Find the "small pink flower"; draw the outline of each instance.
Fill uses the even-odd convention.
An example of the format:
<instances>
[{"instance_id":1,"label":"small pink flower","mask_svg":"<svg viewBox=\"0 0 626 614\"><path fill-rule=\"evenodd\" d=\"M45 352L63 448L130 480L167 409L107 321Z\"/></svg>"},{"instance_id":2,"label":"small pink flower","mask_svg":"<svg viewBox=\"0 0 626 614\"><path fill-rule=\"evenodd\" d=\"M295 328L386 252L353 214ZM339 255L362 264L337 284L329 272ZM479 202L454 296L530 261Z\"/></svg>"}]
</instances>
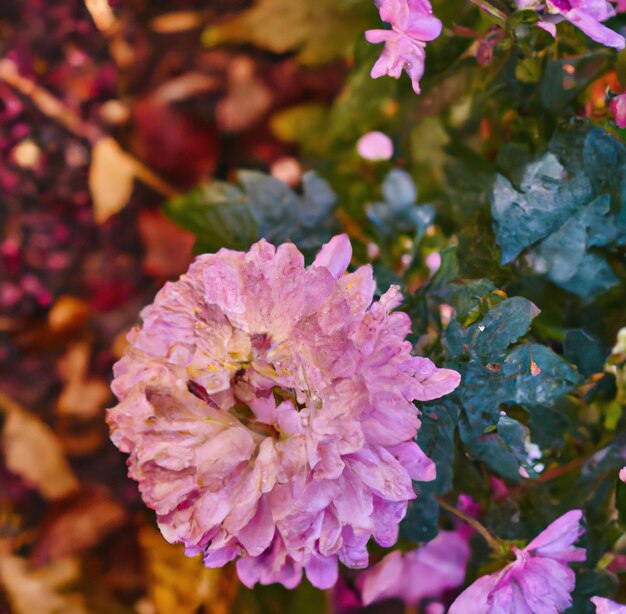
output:
<instances>
[{"instance_id":1,"label":"small pink flower","mask_svg":"<svg viewBox=\"0 0 626 614\"><path fill-rule=\"evenodd\" d=\"M357 143L357 151L362 158L373 161L388 160L393 156L393 144L390 138L380 131L373 131L367 133L360 138Z\"/></svg>"},{"instance_id":2,"label":"small pink flower","mask_svg":"<svg viewBox=\"0 0 626 614\"><path fill-rule=\"evenodd\" d=\"M431 252L426 258L425 262L427 266L430 271L431 275L434 275L439 269L441 265L441 256L439 252Z\"/></svg>"},{"instance_id":3,"label":"small pink flower","mask_svg":"<svg viewBox=\"0 0 626 614\"><path fill-rule=\"evenodd\" d=\"M300 582L303 569L314 586L327 589L337 581L338 560L355 569L368 566L367 543L372 536L383 547L393 546L409 500L415 498L412 480L428 481L435 478L435 466L414 441L420 423L414 400L430 400L450 392L459 384L459 373L437 367L428 359L411 355L412 345L406 339L412 325L407 314L393 310L402 302L399 290L395 285L374 302L375 284L370 265L345 275L353 253L347 235L340 235L325 244L311 267L305 268L303 256L292 243L275 247L261 239L246 253L223 249L197 258L178 281L166 284L142 314L143 327L129 333L129 347L114 368L113 390L120 402L107 412L113 441L128 457L129 476L138 481L143 500L155 511L162 534L172 543L184 543L188 555L202 554L207 567L219 567L236 558L239 577L246 586L279 582L292 589Z\"/></svg>"},{"instance_id":4,"label":"small pink flower","mask_svg":"<svg viewBox=\"0 0 626 614\"><path fill-rule=\"evenodd\" d=\"M596 614L626 614L626 606L605 598L599 597L592 597L591 601L596 607Z\"/></svg>"},{"instance_id":5,"label":"small pink flower","mask_svg":"<svg viewBox=\"0 0 626 614\"><path fill-rule=\"evenodd\" d=\"M436 538L420 548L404 553L394 551L383 558L381 562L364 572L359 578L363 602L366 606L375 601L393 598L400 598L408 604L416 604L427 598L440 598L445 591L463 584L470 553L467 538L454 531L440 531Z\"/></svg>"},{"instance_id":6,"label":"small pink flower","mask_svg":"<svg viewBox=\"0 0 626 614\"><path fill-rule=\"evenodd\" d=\"M575 585L575 575L567 563L586 560L585 549L573 547L574 542L585 532L581 525L582 514L581 510L573 510L558 518L523 549L513 548L516 559L499 572L480 577L456 599L450 608L448 614L512 614L524 612L542 612L553 614L562 612L572 604L571 594Z\"/></svg>"},{"instance_id":7,"label":"small pink flower","mask_svg":"<svg viewBox=\"0 0 626 614\"><path fill-rule=\"evenodd\" d=\"M611 112L613 113L616 123L619 128L626 128L626 93L622 93L611 100L610 105Z\"/></svg>"},{"instance_id":8,"label":"small pink flower","mask_svg":"<svg viewBox=\"0 0 626 614\"><path fill-rule=\"evenodd\" d=\"M540 14L541 20L538 25L548 32L553 36L556 36L556 24L565 19L581 30L593 40L607 46L623 49L626 44L624 37L600 23L605 21L616 14L616 10L608 0L517 0L518 8L536 9ZM624 2L619 0L617 10L622 12Z\"/></svg>"},{"instance_id":9,"label":"small pink flower","mask_svg":"<svg viewBox=\"0 0 626 614\"><path fill-rule=\"evenodd\" d=\"M415 94L421 92L419 82L424 73L425 49L426 43L436 39L441 32L442 26L440 20L433 16L429 0L380 0L378 5L380 14L382 20L391 24L392 28L388 30L370 30L365 33L366 39L371 43L385 43L384 49L380 57L374 65L371 72L371 77L375 79L386 74L394 78L399 78L403 68L410 77Z\"/></svg>"}]
</instances>

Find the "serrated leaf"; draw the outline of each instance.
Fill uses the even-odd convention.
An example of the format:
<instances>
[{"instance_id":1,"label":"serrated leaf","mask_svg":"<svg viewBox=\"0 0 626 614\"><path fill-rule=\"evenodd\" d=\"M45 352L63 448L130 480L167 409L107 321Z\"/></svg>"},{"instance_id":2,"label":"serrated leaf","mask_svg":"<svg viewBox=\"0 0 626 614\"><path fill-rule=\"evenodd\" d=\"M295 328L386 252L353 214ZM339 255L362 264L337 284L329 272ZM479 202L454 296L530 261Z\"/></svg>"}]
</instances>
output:
<instances>
[{"instance_id":1,"label":"serrated leaf","mask_svg":"<svg viewBox=\"0 0 626 614\"><path fill-rule=\"evenodd\" d=\"M275 244L293 240L305 253L318 248L329 239L335 224L332 211L336 198L329 184L313 172L306 173L303 177L304 196L300 197L287 185L274 177L255 171L240 171L237 175L243 189L228 183L216 181L194 189L188 193L166 204L165 213L175 222L195 235L197 239L194 249L197 253L214 252L223 247L239 250L247 250L257 239L264 238Z\"/></svg>"},{"instance_id":2,"label":"serrated leaf","mask_svg":"<svg viewBox=\"0 0 626 614\"><path fill-rule=\"evenodd\" d=\"M527 452L524 443L526 436L526 432L523 426L514 419L504 416L498 416L496 424L490 424L488 416L477 409L473 412L466 412L459 422L459 430L460 436L468 453L488 465L493 472L513 483L521 481L520 466L529 465Z\"/></svg>"},{"instance_id":3,"label":"serrated leaf","mask_svg":"<svg viewBox=\"0 0 626 614\"><path fill-rule=\"evenodd\" d=\"M533 303L522 297L513 297L505 300L491 309L481 322L473 328L473 347L478 354L487 358L496 357L504 353L508 346L515 342L527 332L533 318L539 314L539 310Z\"/></svg>"},{"instance_id":4,"label":"serrated leaf","mask_svg":"<svg viewBox=\"0 0 626 614\"><path fill-rule=\"evenodd\" d=\"M237 178L242 185L249 200L250 209L257 225L259 236L266 238L272 242L281 243L287 240L297 225L299 204L299 199L289 186L275 178L256 171L238 171Z\"/></svg>"},{"instance_id":5,"label":"serrated leaf","mask_svg":"<svg viewBox=\"0 0 626 614\"><path fill-rule=\"evenodd\" d=\"M498 175L490 195L490 201L497 243L502 250L502 264L510 262L520 254L523 249L548 236L563 224L578 208L581 204L589 200L591 187L584 177L578 177L566 182L566 171L553 153L547 153L543 157L527 166L521 181L521 191L517 190L505 177Z\"/></svg>"},{"instance_id":6,"label":"serrated leaf","mask_svg":"<svg viewBox=\"0 0 626 614\"><path fill-rule=\"evenodd\" d=\"M604 258L595 253L587 253L590 247L604 246L614 241L618 234L616 222L610 212L610 199L606 194L594 200L565 222L557 231L553 233L538 246L536 252L545 264L549 278L565 289L585 297L598 296L616 284L618 279Z\"/></svg>"},{"instance_id":7,"label":"serrated leaf","mask_svg":"<svg viewBox=\"0 0 626 614\"><path fill-rule=\"evenodd\" d=\"M245 196L240 190L225 182L214 182L193 190L167 203L164 210L167 216L197 237L195 251L200 252L214 252L223 247L241 250L247 249L257 239L257 226Z\"/></svg>"}]
</instances>

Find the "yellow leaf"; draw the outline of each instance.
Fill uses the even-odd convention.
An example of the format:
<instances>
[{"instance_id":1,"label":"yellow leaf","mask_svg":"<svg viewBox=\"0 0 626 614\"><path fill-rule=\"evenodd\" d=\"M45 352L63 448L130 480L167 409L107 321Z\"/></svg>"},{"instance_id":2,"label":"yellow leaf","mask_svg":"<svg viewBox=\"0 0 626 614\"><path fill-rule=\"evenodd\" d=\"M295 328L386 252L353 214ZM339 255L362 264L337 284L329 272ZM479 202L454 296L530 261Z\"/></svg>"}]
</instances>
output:
<instances>
[{"instance_id":1,"label":"yellow leaf","mask_svg":"<svg viewBox=\"0 0 626 614\"><path fill-rule=\"evenodd\" d=\"M202 605L205 614L228 614L231 610L230 606L238 587L232 568L216 569L208 569L203 566L202 557L185 557L183 546L170 544L153 528L145 525L140 528L139 539L144 558L147 576L149 596L156 614L195 614Z\"/></svg>"},{"instance_id":2,"label":"yellow leaf","mask_svg":"<svg viewBox=\"0 0 626 614\"><path fill-rule=\"evenodd\" d=\"M1 440L6 465L9 470L37 488L43 497L50 500L61 498L78 489L79 484L68 463L60 443L53 431L36 417L28 413L2 395L0 399L0 408L5 409L7 413Z\"/></svg>"},{"instance_id":3,"label":"yellow leaf","mask_svg":"<svg viewBox=\"0 0 626 614\"><path fill-rule=\"evenodd\" d=\"M102 223L121 210L128 202L132 194L133 184L137 170L135 160L121 149L115 140L111 138L103 138L96 143L92 151L92 159L89 174L89 187L94 206L94 216L97 223Z\"/></svg>"}]
</instances>

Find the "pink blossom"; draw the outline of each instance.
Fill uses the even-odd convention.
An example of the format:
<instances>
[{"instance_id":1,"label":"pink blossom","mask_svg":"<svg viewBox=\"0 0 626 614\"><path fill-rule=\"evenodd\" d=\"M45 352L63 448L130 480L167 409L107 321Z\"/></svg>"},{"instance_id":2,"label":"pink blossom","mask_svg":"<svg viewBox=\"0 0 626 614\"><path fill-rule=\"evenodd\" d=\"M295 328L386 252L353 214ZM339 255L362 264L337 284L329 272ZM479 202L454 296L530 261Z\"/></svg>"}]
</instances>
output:
<instances>
[{"instance_id":1,"label":"pink blossom","mask_svg":"<svg viewBox=\"0 0 626 614\"><path fill-rule=\"evenodd\" d=\"M364 572L359 579L363 602L367 605L375 601L392 598L399 598L410 604L416 604L427 598L439 598L444 591L462 585L465 577L467 563L469 559L470 551L467 538L454 531L440 531L436 538L422 547L403 554L399 551L394 551L383 558L381 562Z\"/></svg>"},{"instance_id":2,"label":"pink blossom","mask_svg":"<svg viewBox=\"0 0 626 614\"><path fill-rule=\"evenodd\" d=\"M579 510L573 510L560 517L550 525L522 550L512 547L517 559L498 572L481 577L462 593L450 607L449 614L512 614L520 612L540 612L546 614L556 614L568 608L573 603L570 595L575 585L575 574L567 565L571 562L585 560L585 549L573 547L574 542L585 532L580 523L583 513Z\"/></svg>"},{"instance_id":3,"label":"pink blossom","mask_svg":"<svg viewBox=\"0 0 626 614\"><path fill-rule=\"evenodd\" d=\"M538 25L548 32L553 36L556 36L556 24L565 19L577 27L595 41L607 46L623 49L626 44L624 37L602 24L605 21L617 13L609 0L517 0L517 6L524 9L528 8L537 10L540 14L541 20ZM618 4L618 10L623 10L622 0Z\"/></svg>"},{"instance_id":4,"label":"pink blossom","mask_svg":"<svg viewBox=\"0 0 626 614\"><path fill-rule=\"evenodd\" d=\"M599 597L592 597L591 600L596 608L596 614L626 614L626 606L605 598Z\"/></svg>"},{"instance_id":5,"label":"pink blossom","mask_svg":"<svg viewBox=\"0 0 626 614\"><path fill-rule=\"evenodd\" d=\"M203 553L206 566L215 568L237 558L237 573L244 584L279 582L290 588L300 583L303 568L312 584L323 589L336 583L338 560L355 569L368 566L367 542L372 537L385 548L394 544L409 501L415 497L411 480L433 480L436 467L413 440L420 425L413 401L437 398L452 391L461 380L457 372L438 368L428 359L411 355L409 316L393 310L402 300L395 285L373 303L375 284L370 265L345 275L352 249L345 234L325 244L311 267L305 269L303 256L292 243L276 248L262 239L246 253L223 249L197 258L178 281L166 284L142 314L143 326L129 333L129 347L114 368L113 390L120 402L107 412L113 441L128 457L129 475L137 481L145 503L155 511L160 528L167 541L184 544L189 555Z\"/></svg>"},{"instance_id":6,"label":"pink blossom","mask_svg":"<svg viewBox=\"0 0 626 614\"><path fill-rule=\"evenodd\" d=\"M611 112L613 113L616 123L619 128L626 128L626 93L622 93L611 100L610 105Z\"/></svg>"},{"instance_id":7,"label":"pink blossom","mask_svg":"<svg viewBox=\"0 0 626 614\"><path fill-rule=\"evenodd\" d=\"M431 252L425 259L426 264L430 271L431 275L434 275L439 269L441 265L441 256L439 252Z\"/></svg>"},{"instance_id":8,"label":"pink blossom","mask_svg":"<svg viewBox=\"0 0 626 614\"><path fill-rule=\"evenodd\" d=\"M410 77L415 93L421 93L419 82L424 73L425 49L426 43L439 37L442 27L440 20L433 16L429 0L381 0L378 4L380 16L382 20L391 24L392 28L388 30L370 30L365 33L366 39L371 43L385 43L384 49L380 57L374 65L371 72L371 77L375 79L386 74L394 78L399 78L403 68Z\"/></svg>"},{"instance_id":9,"label":"pink blossom","mask_svg":"<svg viewBox=\"0 0 626 614\"><path fill-rule=\"evenodd\" d=\"M374 161L383 160L389 160L393 154L393 144L390 138L380 131L373 131L365 134L357 141L357 150L360 156L365 159Z\"/></svg>"}]
</instances>

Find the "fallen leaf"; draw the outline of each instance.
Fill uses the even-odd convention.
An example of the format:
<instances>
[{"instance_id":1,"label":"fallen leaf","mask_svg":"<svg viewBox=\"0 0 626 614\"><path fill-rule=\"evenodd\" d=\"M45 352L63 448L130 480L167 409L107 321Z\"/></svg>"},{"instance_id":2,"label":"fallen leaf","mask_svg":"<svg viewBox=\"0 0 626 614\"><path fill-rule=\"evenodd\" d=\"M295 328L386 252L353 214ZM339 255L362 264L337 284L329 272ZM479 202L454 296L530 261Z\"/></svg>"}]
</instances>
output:
<instances>
[{"instance_id":1,"label":"fallen leaf","mask_svg":"<svg viewBox=\"0 0 626 614\"><path fill-rule=\"evenodd\" d=\"M80 573L80 567L78 561L72 558L62 559L40 568L31 568L26 560L20 557L7 555L0 555L0 582L5 590L15 614L89 614L82 597L75 593L63 592L64 588L78 580Z\"/></svg>"},{"instance_id":2,"label":"fallen leaf","mask_svg":"<svg viewBox=\"0 0 626 614\"><path fill-rule=\"evenodd\" d=\"M138 221L139 232L141 237L145 252L143 263L143 268L148 275L159 277L170 277L180 275L187 270L192 259L192 249L196 238L193 234L180 228L158 211L144 211L140 213Z\"/></svg>"},{"instance_id":3,"label":"fallen leaf","mask_svg":"<svg viewBox=\"0 0 626 614\"><path fill-rule=\"evenodd\" d=\"M255 75L255 65L253 60L245 55L233 58L229 66L228 85L228 94L218 102L215 113L218 126L225 132L237 132L245 130L261 119L271 107L273 99L270 89Z\"/></svg>"},{"instance_id":4,"label":"fallen leaf","mask_svg":"<svg viewBox=\"0 0 626 614\"><path fill-rule=\"evenodd\" d=\"M64 497L78 489L79 484L68 463L60 443L52 430L40 420L22 409L3 395L0 395L0 408L7 412L1 442L8 470L19 476L28 483L37 488L44 498L52 500Z\"/></svg>"},{"instance_id":5,"label":"fallen leaf","mask_svg":"<svg viewBox=\"0 0 626 614\"><path fill-rule=\"evenodd\" d=\"M134 159L122 150L114 139L109 137L99 140L93 147L91 165L89 171L89 188L93 201L95 222L102 223L121 210L128 202L132 194L133 184L136 174L136 164Z\"/></svg>"},{"instance_id":6,"label":"fallen leaf","mask_svg":"<svg viewBox=\"0 0 626 614\"><path fill-rule=\"evenodd\" d=\"M100 543L104 537L120 527L126 522L128 515L122 504L114 500L103 489L93 489L88 491L84 491L70 501L62 503L61 509L54 510L51 517L45 525L36 546L33 558L41 562L60 559L92 547Z\"/></svg>"},{"instance_id":7,"label":"fallen leaf","mask_svg":"<svg viewBox=\"0 0 626 614\"><path fill-rule=\"evenodd\" d=\"M179 11L177 12L166 13L152 19L149 24L150 29L156 33L165 34L183 32L201 27L207 16L199 11Z\"/></svg>"},{"instance_id":8,"label":"fallen leaf","mask_svg":"<svg viewBox=\"0 0 626 614\"><path fill-rule=\"evenodd\" d=\"M204 567L201 557L185 557L183 546L170 544L152 527L145 525L139 530L139 541L143 553L148 579L148 591L153 611L157 614L195 614L200 606L204 606L203 613L208 614L228 614L231 610L231 603L238 588L237 581L230 568L219 569L208 569ZM149 606L145 601L142 607L147 611Z\"/></svg>"},{"instance_id":9,"label":"fallen leaf","mask_svg":"<svg viewBox=\"0 0 626 614\"><path fill-rule=\"evenodd\" d=\"M63 357L59 360L58 367L60 377L65 381L65 385L58 399L56 411L60 414L74 416L84 419L89 419L98 415L108 403L111 397L109 385L103 377L87 377L88 367L91 354L91 348L87 342L79 342L71 346Z\"/></svg>"},{"instance_id":10,"label":"fallen leaf","mask_svg":"<svg viewBox=\"0 0 626 614\"><path fill-rule=\"evenodd\" d=\"M48 314L48 325L51 331L55 333L60 333L72 330L81 327L89 315L89 306L83 301L75 297L66 295L58 298L53 305Z\"/></svg>"}]
</instances>

